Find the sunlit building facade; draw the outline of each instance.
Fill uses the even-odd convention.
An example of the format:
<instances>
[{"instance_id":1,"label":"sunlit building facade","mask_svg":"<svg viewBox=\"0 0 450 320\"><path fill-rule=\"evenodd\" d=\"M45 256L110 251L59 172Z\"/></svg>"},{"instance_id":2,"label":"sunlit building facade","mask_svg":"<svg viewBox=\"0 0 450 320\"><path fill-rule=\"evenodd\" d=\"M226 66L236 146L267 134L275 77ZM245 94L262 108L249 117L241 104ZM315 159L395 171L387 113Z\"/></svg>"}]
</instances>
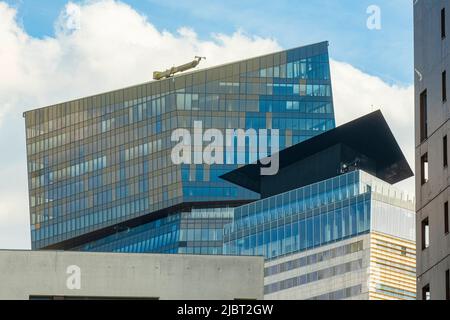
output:
<instances>
[{"instance_id":1,"label":"sunlit building facade","mask_svg":"<svg viewBox=\"0 0 450 320\"><path fill-rule=\"evenodd\" d=\"M192 129L194 121L202 121L204 129L280 129L280 149L291 146L335 127L327 42L307 46L198 71L186 73L164 80L148 83L25 112L32 249L99 250L133 252L220 252L223 246L214 238L199 236L195 231L193 241L203 241L207 250L188 244L190 237L184 238L183 225L197 225L196 209L225 209L259 199L259 194L223 180L218 177L237 168L237 164L211 165L174 165L171 158L171 151L176 143L171 140L171 133L178 128ZM218 229L230 219L219 215L211 228ZM154 231L162 226L172 230L164 234ZM142 245L142 240L147 237L159 239ZM245 149L245 158L250 160L250 151Z\"/></svg>"}]
</instances>

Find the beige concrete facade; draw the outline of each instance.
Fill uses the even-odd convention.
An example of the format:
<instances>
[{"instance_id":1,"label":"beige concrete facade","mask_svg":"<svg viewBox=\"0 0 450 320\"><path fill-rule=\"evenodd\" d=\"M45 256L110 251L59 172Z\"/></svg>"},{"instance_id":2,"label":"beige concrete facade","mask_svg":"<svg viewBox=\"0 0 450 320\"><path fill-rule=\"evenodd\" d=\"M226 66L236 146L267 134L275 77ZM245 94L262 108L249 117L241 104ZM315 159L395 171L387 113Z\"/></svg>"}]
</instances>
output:
<instances>
[{"instance_id":1,"label":"beige concrete facade","mask_svg":"<svg viewBox=\"0 0 450 320\"><path fill-rule=\"evenodd\" d=\"M0 299L13 299L26 300L39 297L48 298L60 297L71 298L108 298L125 299L132 298L173 300L212 299L263 299L263 257L204 256L184 255L87 253L48 251L0 251Z\"/></svg>"},{"instance_id":2,"label":"beige concrete facade","mask_svg":"<svg viewBox=\"0 0 450 320\"><path fill-rule=\"evenodd\" d=\"M338 242L312 250L266 262L265 293L265 300L396 300L410 300L415 299L416 292L415 283L415 245L414 241L399 238L377 232L371 233ZM271 293L267 293L268 285L306 275L310 282L301 285ZM267 274L268 268L278 265L296 261L303 258L308 262L304 265L272 275ZM317 277L312 275L318 273Z\"/></svg>"},{"instance_id":3,"label":"beige concrete facade","mask_svg":"<svg viewBox=\"0 0 450 320\"><path fill-rule=\"evenodd\" d=\"M368 300L368 281L370 261L369 250L370 235L363 235L318 248L266 262L265 268L296 260L303 258L307 260L306 265L273 275L266 275L265 280L266 291L268 285L303 275L309 275L313 273L331 268L339 268L348 264L355 263L360 264L356 270L352 270L339 275L335 275L329 274L328 277L324 271L324 278L311 279L310 283L271 293L265 293L265 300L306 300L311 299L328 300L323 295L344 289L360 286L358 292L350 297L336 296L329 298L330 300L343 299ZM330 250L339 250L347 246L353 246L352 252L336 256L336 254L329 255ZM315 260L312 256L324 253L324 257L322 261Z\"/></svg>"}]
</instances>

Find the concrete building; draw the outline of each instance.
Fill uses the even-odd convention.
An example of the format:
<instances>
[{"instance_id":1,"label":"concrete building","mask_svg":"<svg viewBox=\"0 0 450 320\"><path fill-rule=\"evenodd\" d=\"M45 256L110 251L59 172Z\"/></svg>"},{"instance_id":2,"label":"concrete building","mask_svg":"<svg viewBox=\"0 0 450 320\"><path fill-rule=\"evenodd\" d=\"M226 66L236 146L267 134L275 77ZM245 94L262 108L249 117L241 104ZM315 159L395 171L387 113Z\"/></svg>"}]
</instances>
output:
<instances>
[{"instance_id":1,"label":"concrete building","mask_svg":"<svg viewBox=\"0 0 450 320\"><path fill-rule=\"evenodd\" d=\"M415 121L416 167L417 271L417 283L418 299L426 300L431 299L450 300L450 245L449 224L450 174L448 166L448 136L450 132L449 116L450 112L450 104L448 100L447 81L450 70L450 31L449 26L450 0L414 1L415 81Z\"/></svg>"},{"instance_id":2,"label":"concrete building","mask_svg":"<svg viewBox=\"0 0 450 320\"><path fill-rule=\"evenodd\" d=\"M238 257L155 254L88 253L52 251L0 251L0 300L57 299L115 299L208 300L263 299L263 257Z\"/></svg>"},{"instance_id":3,"label":"concrete building","mask_svg":"<svg viewBox=\"0 0 450 320\"><path fill-rule=\"evenodd\" d=\"M248 165L226 174L222 177L261 194L261 200L235 208L233 223L226 227L224 237L224 252L234 255L262 255L266 258L265 275L265 299L315 299L320 300L355 299L412 300L416 298L415 259L415 228L414 197L395 188L391 185L412 176L412 171L380 111L373 113L291 147L280 152L280 170L276 176L263 176L259 174L260 164Z\"/></svg>"}]
</instances>

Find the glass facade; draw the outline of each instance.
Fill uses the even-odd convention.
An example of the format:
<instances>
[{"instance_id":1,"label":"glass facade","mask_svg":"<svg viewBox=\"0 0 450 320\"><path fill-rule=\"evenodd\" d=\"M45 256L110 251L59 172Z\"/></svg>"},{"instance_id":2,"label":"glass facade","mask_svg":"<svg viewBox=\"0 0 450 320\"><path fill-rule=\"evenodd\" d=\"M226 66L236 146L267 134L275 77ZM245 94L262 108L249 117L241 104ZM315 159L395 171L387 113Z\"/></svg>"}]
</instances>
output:
<instances>
[{"instance_id":1,"label":"glass facade","mask_svg":"<svg viewBox=\"0 0 450 320\"><path fill-rule=\"evenodd\" d=\"M311 254L303 257L290 260L289 261L273 265L265 268L265 277L271 276L312 265L317 263L329 261L333 259L357 252L362 251L363 249L363 241L361 240L355 242L330 249L316 253Z\"/></svg>"},{"instance_id":2,"label":"glass facade","mask_svg":"<svg viewBox=\"0 0 450 320\"><path fill-rule=\"evenodd\" d=\"M172 130L179 128L192 129L194 121L202 121L204 128L231 129L280 129L280 148L284 148L335 127L328 53L328 44L325 42L203 70L184 74L165 80L153 82L31 111L25 113L32 245L33 249L50 247L57 248L59 243L78 237L183 203L210 203L258 200L257 194L219 179L220 175L237 168L235 164L215 165L174 165L171 160L171 151L175 144L171 139ZM160 225L170 225L174 217L160 221ZM132 231L140 234L149 225ZM249 149L244 154L249 159Z\"/></svg>"},{"instance_id":3,"label":"glass facade","mask_svg":"<svg viewBox=\"0 0 450 320\"><path fill-rule=\"evenodd\" d=\"M342 300L350 298L356 296L360 295L362 292L362 285L358 285L354 286L342 289L336 291L330 292L326 294L318 296L308 299L309 300L318 300L322 301L331 300Z\"/></svg>"},{"instance_id":4,"label":"glass facade","mask_svg":"<svg viewBox=\"0 0 450 320\"><path fill-rule=\"evenodd\" d=\"M99 252L154 253L163 253L174 254L178 253L189 254L203 254L218 255L222 254L223 248L223 232L224 226L232 221L233 213L233 208L219 208L215 209L194 209L190 212L177 213L161 219L119 232L96 241L75 248L72 250Z\"/></svg>"},{"instance_id":5,"label":"glass facade","mask_svg":"<svg viewBox=\"0 0 450 320\"><path fill-rule=\"evenodd\" d=\"M362 171L354 171L337 177L242 206L235 209L234 223L226 226L224 236L224 250L226 254L237 255L261 255L269 260L319 247L370 232L372 225L372 207L376 201L377 209L380 202L385 205L388 212L393 208L410 212L405 203L410 205L414 202L407 194L397 191L388 184ZM405 209L402 209L402 202Z\"/></svg>"},{"instance_id":6,"label":"glass facade","mask_svg":"<svg viewBox=\"0 0 450 320\"><path fill-rule=\"evenodd\" d=\"M265 257L264 288L265 299L325 300L334 299L371 299L380 300L393 299L410 300L415 298L415 235L414 198L383 181L361 170L355 170L339 176L241 206L234 209L233 222L225 227L224 236L224 253L232 255L257 255Z\"/></svg>"},{"instance_id":7,"label":"glass facade","mask_svg":"<svg viewBox=\"0 0 450 320\"><path fill-rule=\"evenodd\" d=\"M268 285L264 286L264 294L272 294L279 291L286 290L296 287L299 287L323 280L331 278L342 275L348 274L363 269L363 262L362 258L357 260L353 261L315 271L305 274L284 280Z\"/></svg>"}]
</instances>

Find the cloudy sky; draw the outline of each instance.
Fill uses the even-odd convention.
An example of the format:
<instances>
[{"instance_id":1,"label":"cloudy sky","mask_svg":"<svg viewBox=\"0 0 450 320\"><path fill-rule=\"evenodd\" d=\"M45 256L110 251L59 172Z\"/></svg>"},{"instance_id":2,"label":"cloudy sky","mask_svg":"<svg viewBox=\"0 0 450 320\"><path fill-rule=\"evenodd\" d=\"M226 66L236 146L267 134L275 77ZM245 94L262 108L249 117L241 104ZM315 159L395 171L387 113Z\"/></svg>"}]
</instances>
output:
<instances>
[{"instance_id":1,"label":"cloudy sky","mask_svg":"<svg viewBox=\"0 0 450 320\"><path fill-rule=\"evenodd\" d=\"M377 109L383 111L412 167L414 163L413 112L413 61L412 6L410 0L313 0L272 1L242 0L215 1L211 0L107 0L85 1L49 0L0 0L0 249L26 249L30 247L23 111L100 92L149 81L154 70L189 61L195 55L207 56L207 60L203 67L321 41L329 40L332 63L332 77L337 123L341 124ZM367 8L374 3L381 9L381 30L367 29ZM409 191L414 192L413 179L398 186Z\"/></svg>"}]
</instances>

